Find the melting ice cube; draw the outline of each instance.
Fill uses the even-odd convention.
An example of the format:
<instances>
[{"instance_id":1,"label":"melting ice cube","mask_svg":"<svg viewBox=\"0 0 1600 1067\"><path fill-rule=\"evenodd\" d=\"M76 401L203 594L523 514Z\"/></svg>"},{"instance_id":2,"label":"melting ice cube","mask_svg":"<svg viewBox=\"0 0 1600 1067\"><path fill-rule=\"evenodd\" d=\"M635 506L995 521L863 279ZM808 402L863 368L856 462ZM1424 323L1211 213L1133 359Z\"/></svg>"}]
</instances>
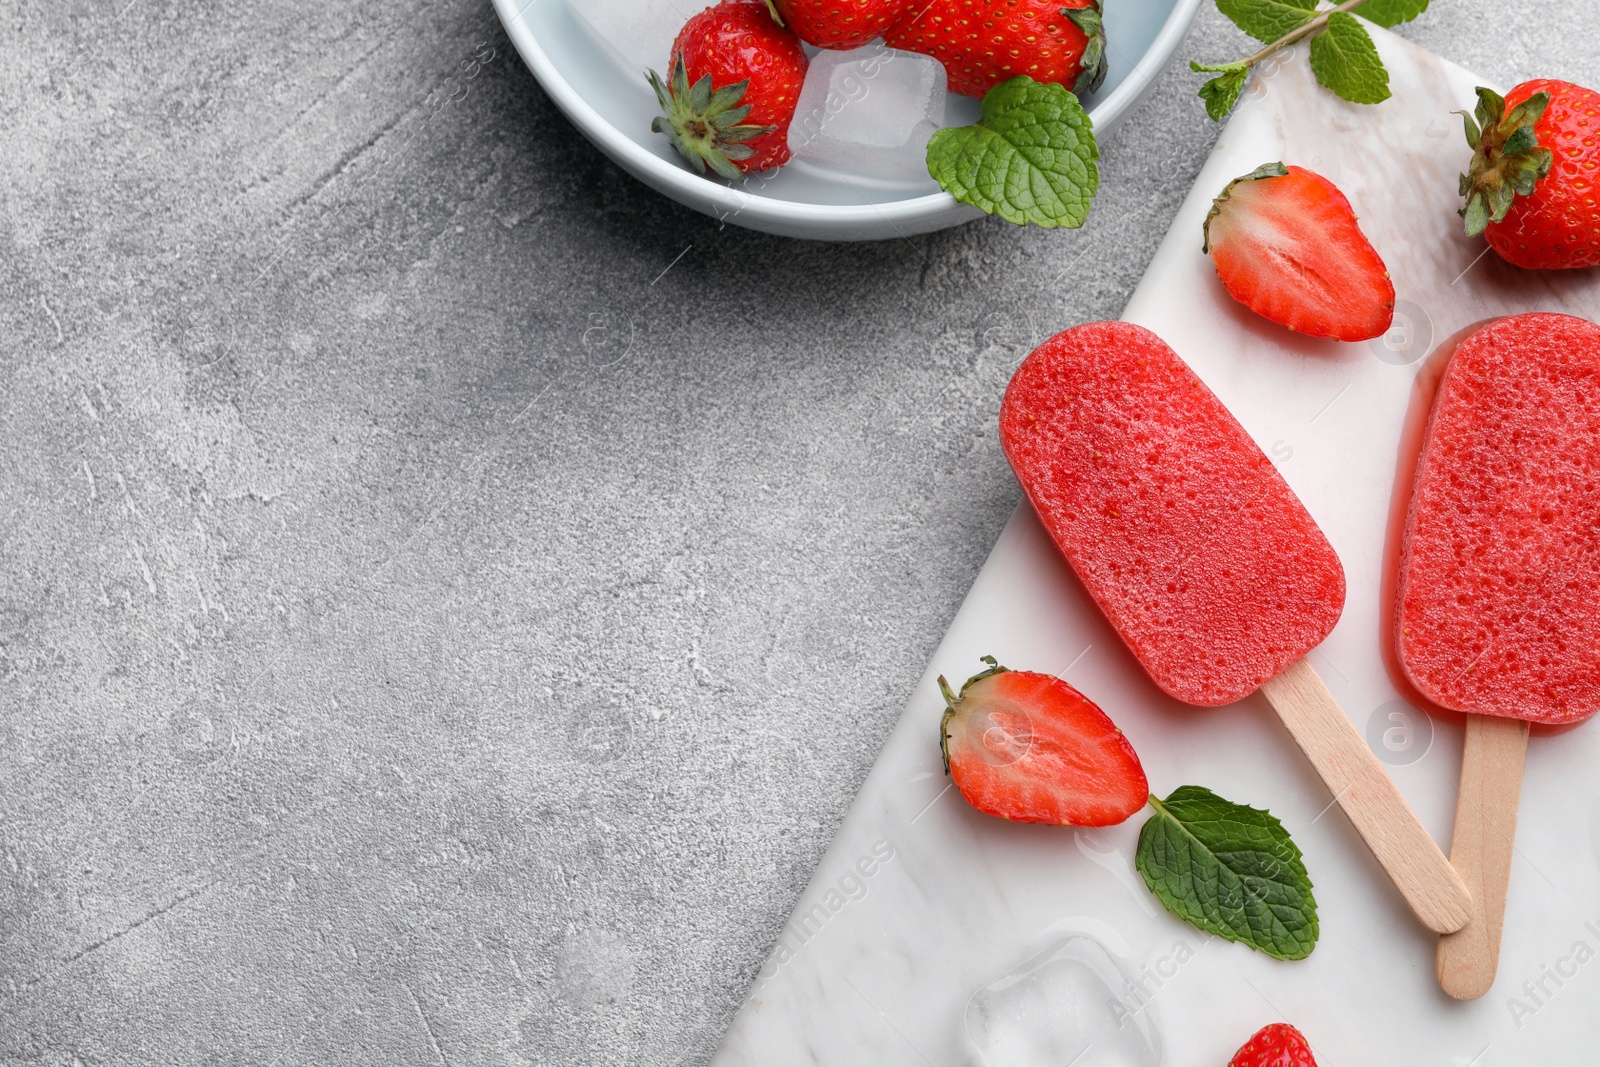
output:
<instances>
[{"instance_id":1,"label":"melting ice cube","mask_svg":"<svg viewBox=\"0 0 1600 1067\"><path fill-rule=\"evenodd\" d=\"M1116 994L1127 983L1122 971L1103 946L1085 935L1065 937L1009 973L979 988L968 1001L965 1023L977 1065L995 1067L1160 1067L1160 1040L1147 1008L1134 1010Z\"/></svg>"},{"instance_id":2,"label":"melting ice cube","mask_svg":"<svg viewBox=\"0 0 1600 1067\"><path fill-rule=\"evenodd\" d=\"M610 57L622 73L642 80L645 69L655 69L665 80L669 75L668 63L671 46L677 34L690 17L708 5L704 0L568 0L571 11L578 23Z\"/></svg>"},{"instance_id":3,"label":"melting ice cube","mask_svg":"<svg viewBox=\"0 0 1600 1067\"><path fill-rule=\"evenodd\" d=\"M929 181L925 158L928 140L945 119L946 73L941 63L929 57L888 48L878 41L858 49L822 52L812 59L789 133L789 144L797 159L808 165L854 177L904 183Z\"/></svg>"}]
</instances>

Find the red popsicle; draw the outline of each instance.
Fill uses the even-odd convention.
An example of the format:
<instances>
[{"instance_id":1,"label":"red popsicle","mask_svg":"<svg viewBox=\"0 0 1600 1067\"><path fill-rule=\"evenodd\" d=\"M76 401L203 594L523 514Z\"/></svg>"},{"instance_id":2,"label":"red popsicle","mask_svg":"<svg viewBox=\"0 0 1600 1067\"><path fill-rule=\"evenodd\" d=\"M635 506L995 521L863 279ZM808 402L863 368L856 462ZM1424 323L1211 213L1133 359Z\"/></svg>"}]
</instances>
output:
<instances>
[{"instance_id":1,"label":"red popsicle","mask_svg":"<svg viewBox=\"0 0 1600 1067\"><path fill-rule=\"evenodd\" d=\"M1157 685L1180 701L1217 707L1244 698L1322 641L1338 621L1346 592L1342 565L1321 531L1260 449L1216 397L1159 337L1133 324L1110 322L1077 327L1049 340L1020 367L1007 392L1000 421L1003 446L1035 509L1088 590Z\"/></svg>"},{"instance_id":2,"label":"red popsicle","mask_svg":"<svg viewBox=\"0 0 1600 1067\"><path fill-rule=\"evenodd\" d=\"M1495 975L1529 722L1573 723L1600 711L1600 402L1600 326L1559 314L1530 314L1497 320L1461 341L1441 378L1419 457L1396 585L1395 646L1401 668L1421 694L1444 708L1470 713L1451 858L1475 892L1475 915L1467 928L1441 940L1437 966L1442 987L1453 996L1472 999L1487 991Z\"/></svg>"},{"instance_id":3,"label":"red popsicle","mask_svg":"<svg viewBox=\"0 0 1600 1067\"><path fill-rule=\"evenodd\" d=\"M1179 700L1208 707L1237 701L1260 687L1418 916L1431 929L1445 933L1464 926L1470 910L1466 888L1304 656L1332 630L1343 606L1344 576L1338 558L1317 525L1246 431L1173 350L1151 331L1124 322L1101 322L1068 329L1045 342L1022 363L1008 387L999 418L1002 446L1039 518L1098 606L1156 684Z\"/></svg>"}]
</instances>

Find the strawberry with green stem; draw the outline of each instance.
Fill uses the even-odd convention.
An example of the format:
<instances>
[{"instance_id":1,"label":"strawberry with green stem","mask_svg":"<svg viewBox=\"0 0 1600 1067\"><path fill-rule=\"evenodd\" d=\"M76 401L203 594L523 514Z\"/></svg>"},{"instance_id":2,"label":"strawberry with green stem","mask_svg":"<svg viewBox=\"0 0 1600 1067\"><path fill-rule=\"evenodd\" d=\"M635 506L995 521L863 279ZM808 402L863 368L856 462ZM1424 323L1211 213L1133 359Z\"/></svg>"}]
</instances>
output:
<instances>
[{"instance_id":1,"label":"strawberry with green stem","mask_svg":"<svg viewBox=\"0 0 1600 1067\"><path fill-rule=\"evenodd\" d=\"M698 174L709 170L736 181L746 173L779 166L790 158L787 136L809 63L798 38L773 20L763 0L726 0L691 17L673 42L668 83L653 70L647 75L663 113L652 122L652 130L665 134Z\"/></svg>"},{"instance_id":2,"label":"strawberry with green stem","mask_svg":"<svg viewBox=\"0 0 1600 1067\"><path fill-rule=\"evenodd\" d=\"M1460 178L1460 194L1467 199L1461 210L1469 236L1484 234L1490 246L1504 259L1518 266L1536 269L1570 269L1600 265L1600 210L1596 206L1600 191L1600 93L1565 81L1543 79L1521 83L1503 98L1490 89L1479 87L1476 114L1463 116L1467 139L1474 152L1468 172Z\"/></svg>"},{"instance_id":3,"label":"strawberry with green stem","mask_svg":"<svg viewBox=\"0 0 1600 1067\"><path fill-rule=\"evenodd\" d=\"M825 49L851 49L863 46L886 32L892 23L902 15L910 3L923 0L766 0L773 16L796 33L806 43Z\"/></svg>"},{"instance_id":4,"label":"strawberry with green stem","mask_svg":"<svg viewBox=\"0 0 1600 1067\"><path fill-rule=\"evenodd\" d=\"M903 16L883 35L886 45L938 58L946 70L950 92L982 98L988 90L1022 74L1037 82L1059 84L1078 94L1093 92L1102 84L1106 73L1106 44L1100 0L913 0Z\"/></svg>"}]
</instances>

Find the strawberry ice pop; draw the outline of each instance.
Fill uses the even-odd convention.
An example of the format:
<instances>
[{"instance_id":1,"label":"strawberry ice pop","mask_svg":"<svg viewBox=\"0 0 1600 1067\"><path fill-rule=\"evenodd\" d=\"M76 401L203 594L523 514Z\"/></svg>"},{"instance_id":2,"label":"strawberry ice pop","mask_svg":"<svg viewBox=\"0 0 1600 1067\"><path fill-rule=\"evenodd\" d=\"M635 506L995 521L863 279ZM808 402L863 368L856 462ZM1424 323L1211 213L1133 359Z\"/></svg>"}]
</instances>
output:
<instances>
[{"instance_id":1,"label":"strawberry ice pop","mask_svg":"<svg viewBox=\"0 0 1600 1067\"><path fill-rule=\"evenodd\" d=\"M1317 525L1245 430L1184 362L1158 336L1134 324L1104 321L1068 329L1045 342L1022 363L1009 385L999 418L1002 446L1040 520L1101 610L1155 683L1177 699L1206 707L1231 703L1261 688L1418 917L1435 932L1454 931L1466 923L1470 909L1466 888L1304 656L1332 630L1343 607L1344 577L1338 558Z\"/></svg>"},{"instance_id":2,"label":"strawberry ice pop","mask_svg":"<svg viewBox=\"0 0 1600 1067\"><path fill-rule=\"evenodd\" d=\"M1600 439L1600 326L1558 313L1501 318L1461 341L1441 378L1416 469L1396 587L1395 625L1397 661L1421 694L1441 707L1469 713L1460 797L1452 841L1452 860L1474 890L1474 918L1466 928L1441 940L1437 973L1445 991L1461 999L1481 996L1494 980L1529 723L1577 723L1600 710L1600 484L1595 468Z\"/></svg>"}]
</instances>

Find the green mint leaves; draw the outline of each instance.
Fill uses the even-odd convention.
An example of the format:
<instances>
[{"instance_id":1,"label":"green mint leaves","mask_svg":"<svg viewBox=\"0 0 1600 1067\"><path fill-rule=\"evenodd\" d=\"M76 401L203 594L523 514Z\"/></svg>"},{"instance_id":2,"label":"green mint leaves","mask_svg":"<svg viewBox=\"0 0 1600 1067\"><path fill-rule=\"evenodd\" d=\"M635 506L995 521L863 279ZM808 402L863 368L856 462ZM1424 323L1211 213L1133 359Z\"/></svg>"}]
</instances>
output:
<instances>
[{"instance_id":1,"label":"green mint leaves","mask_svg":"<svg viewBox=\"0 0 1600 1067\"><path fill-rule=\"evenodd\" d=\"M1304 25L1316 14L1317 0L1217 0L1217 9L1246 33L1265 43L1271 43Z\"/></svg>"},{"instance_id":2,"label":"green mint leaves","mask_svg":"<svg viewBox=\"0 0 1600 1067\"><path fill-rule=\"evenodd\" d=\"M1388 75L1370 35L1353 14L1331 13L1325 29L1311 38L1310 65L1319 83L1344 99L1356 103L1376 105L1391 96Z\"/></svg>"},{"instance_id":3,"label":"green mint leaves","mask_svg":"<svg viewBox=\"0 0 1600 1067\"><path fill-rule=\"evenodd\" d=\"M1214 72L1220 75L1203 84L1198 94L1205 101L1208 114L1214 121L1221 121L1234 107L1250 75L1251 67L1243 62L1220 65L1202 65L1191 61L1191 68L1197 72Z\"/></svg>"},{"instance_id":4,"label":"green mint leaves","mask_svg":"<svg viewBox=\"0 0 1600 1067\"><path fill-rule=\"evenodd\" d=\"M927 161L930 175L956 199L1011 222L1049 228L1082 226L1099 185L1098 150L1090 120L1075 95L1059 84L1037 82L1026 76L1017 76L990 89L981 102L979 123L970 126L938 130L928 144Z\"/></svg>"},{"instance_id":5,"label":"green mint leaves","mask_svg":"<svg viewBox=\"0 0 1600 1067\"><path fill-rule=\"evenodd\" d=\"M1414 19L1425 11L1429 4L1429 0L1368 0L1365 4L1356 9L1356 13L1369 21L1386 28Z\"/></svg>"},{"instance_id":6,"label":"green mint leaves","mask_svg":"<svg viewBox=\"0 0 1600 1067\"><path fill-rule=\"evenodd\" d=\"M1233 803L1199 786L1182 786L1164 800L1150 799L1155 813L1142 827L1135 862L1147 886L1173 914L1200 929L1247 945L1280 960L1301 960L1312 952L1319 934L1316 905L1301 853L1277 818L1265 811Z\"/></svg>"},{"instance_id":7,"label":"green mint leaves","mask_svg":"<svg viewBox=\"0 0 1600 1067\"><path fill-rule=\"evenodd\" d=\"M1253 55L1236 63L1211 65L1190 63L1194 72L1216 74L1198 90L1211 118L1220 122L1233 108L1254 66L1277 51L1309 36L1311 68L1320 84L1342 98L1355 103L1375 104L1390 98L1389 78L1369 33L1356 16L1386 28L1413 19L1427 9L1429 0L1347 0L1331 10L1317 11L1318 0L1217 0L1218 9L1241 29L1267 46Z\"/></svg>"}]
</instances>

